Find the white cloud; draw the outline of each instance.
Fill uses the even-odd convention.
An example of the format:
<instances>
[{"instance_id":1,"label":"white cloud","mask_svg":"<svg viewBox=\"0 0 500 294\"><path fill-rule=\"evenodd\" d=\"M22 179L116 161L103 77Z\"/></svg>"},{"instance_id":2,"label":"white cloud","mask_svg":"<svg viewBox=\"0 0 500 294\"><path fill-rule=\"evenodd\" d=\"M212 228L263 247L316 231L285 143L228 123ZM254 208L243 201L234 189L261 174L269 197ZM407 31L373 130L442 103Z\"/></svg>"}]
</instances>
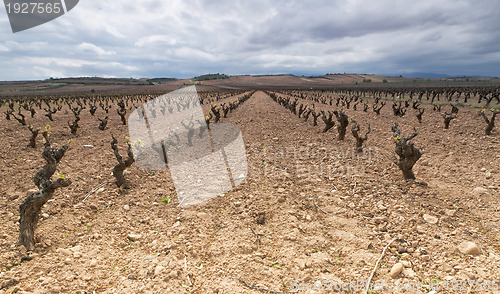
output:
<instances>
[{"instance_id":1,"label":"white cloud","mask_svg":"<svg viewBox=\"0 0 500 294\"><path fill-rule=\"evenodd\" d=\"M175 38L167 36L168 35L153 35L149 36L143 37L138 40L138 41L133 44L138 47L153 46L159 46L157 45L164 46L173 45L177 44L177 42Z\"/></svg>"},{"instance_id":2,"label":"white cloud","mask_svg":"<svg viewBox=\"0 0 500 294\"><path fill-rule=\"evenodd\" d=\"M81 52L82 53L91 53L96 54L100 56L114 55L116 53L113 51L107 51L100 47L90 43L84 42L82 42L82 43L76 46L76 50Z\"/></svg>"}]
</instances>

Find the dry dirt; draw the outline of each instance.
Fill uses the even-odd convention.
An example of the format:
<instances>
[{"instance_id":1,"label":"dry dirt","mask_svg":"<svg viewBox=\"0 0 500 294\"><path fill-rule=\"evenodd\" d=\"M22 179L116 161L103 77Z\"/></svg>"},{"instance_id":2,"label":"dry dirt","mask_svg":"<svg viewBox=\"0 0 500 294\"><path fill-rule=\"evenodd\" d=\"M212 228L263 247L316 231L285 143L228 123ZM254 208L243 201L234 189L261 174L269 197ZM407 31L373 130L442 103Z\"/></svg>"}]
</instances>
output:
<instances>
[{"instance_id":1,"label":"dry dirt","mask_svg":"<svg viewBox=\"0 0 500 294\"><path fill-rule=\"evenodd\" d=\"M55 115L56 122L50 122L40 111L30 123L41 128L50 123L52 143L59 146L73 138L71 147L59 165L59 172L74 181L71 186L59 190L45 206L37 231L37 250L29 255L16 245L18 232L18 207L33 185L33 175L43 166L41 138L36 149L26 147L30 132L15 121L6 121L1 108L0 132L0 293L275 293L281 291L301 293L362 293L364 288L355 286L358 281L367 281L385 246L396 238L381 260L372 281L399 283L441 283L438 293L459 293L460 288L465 287L464 293L497 293L500 276L500 134L500 128L496 128L491 136L484 136L484 123L477 115L477 110L462 108L448 130L444 130L441 116L427 105L422 124L418 124L412 109L402 118L395 118L388 103L378 117L373 111L347 110L359 123L363 133L369 121L372 129L363 156L354 153L354 140L349 130L345 141L338 141L335 127L326 133L320 133L324 123L314 127L276 103L263 91L259 91L221 122L237 124L241 129L247 150L249 174L244 183L226 194L201 204L180 209L168 171L148 172L132 166L126 174L131 189L120 191L113 182L111 171L116 161L110 148L111 134L119 138L121 153L125 153L127 126L121 125L115 106L111 111L109 128L100 132L97 119L84 109L77 136L70 136L66 123L73 115L63 111ZM412 141L425 153L415 167L416 181L405 182L396 165L391 127L397 121L407 136L416 126L420 134ZM323 287L344 285L344 290L295 290L299 285L303 289L318 281L329 281ZM480 254L476 256L461 253L457 246L467 240L479 246ZM431 289L421 288L403 291L376 289L371 293L427 293ZM403 263L404 271L392 279L388 274L397 262ZM486 289L486 282L497 280L496 290ZM471 290L463 283L472 279L477 285ZM96 115L102 118L104 114L100 108ZM335 107L316 105L330 110Z\"/></svg>"}]
</instances>

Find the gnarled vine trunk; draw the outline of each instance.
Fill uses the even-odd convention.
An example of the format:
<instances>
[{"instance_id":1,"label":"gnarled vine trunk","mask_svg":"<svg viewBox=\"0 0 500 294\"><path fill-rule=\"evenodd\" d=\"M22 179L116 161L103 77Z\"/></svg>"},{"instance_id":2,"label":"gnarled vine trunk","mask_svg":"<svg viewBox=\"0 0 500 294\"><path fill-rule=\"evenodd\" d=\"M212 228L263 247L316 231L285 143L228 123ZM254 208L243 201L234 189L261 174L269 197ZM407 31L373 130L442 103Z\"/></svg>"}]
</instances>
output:
<instances>
[{"instance_id":1,"label":"gnarled vine trunk","mask_svg":"<svg viewBox=\"0 0 500 294\"><path fill-rule=\"evenodd\" d=\"M415 176L412 170L413 166L419 160L423 153L420 150L413 146L413 143L409 142L412 139L418 135L418 131L414 133L408 137L402 137L399 128L396 122L392 128L392 129L396 143L395 152L399 156L399 160L397 163L398 166L403 173L404 179L415 179Z\"/></svg>"},{"instance_id":2,"label":"gnarled vine trunk","mask_svg":"<svg viewBox=\"0 0 500 294\"><path fill-rule=\"evenodd\" d=\"M19 207L20 214L19 227L19 244L24 245L27 250L31 251L35 249L35 242L34 233L36 229L41 209L46 202L52 197L56 189L69 186L72 182L68 179L60 178L55 181L49 180L56 171L57 165L69 147L65 145L58 149L52 149L46 131L44 137L46 141L44 150L42 154L43 157L46 161L46 165L35 175L34 180L35 185L39 188L39 191L30 194L27 197Z\"/></svg>"}]
</instances>

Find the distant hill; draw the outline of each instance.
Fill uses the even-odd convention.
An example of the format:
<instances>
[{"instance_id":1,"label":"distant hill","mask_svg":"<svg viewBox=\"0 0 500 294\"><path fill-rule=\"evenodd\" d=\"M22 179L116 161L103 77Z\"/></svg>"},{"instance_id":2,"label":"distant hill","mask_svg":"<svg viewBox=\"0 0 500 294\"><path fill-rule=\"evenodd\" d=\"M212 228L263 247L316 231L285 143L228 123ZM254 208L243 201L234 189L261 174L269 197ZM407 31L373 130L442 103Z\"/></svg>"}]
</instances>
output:
<instances>
[{"instance_id":1,"label":"distant hill","mask_svg":"<svg viewBox=\"0 0 500 294\"><path fill-rule=\"evenodd\" d=\"M413 72L415 73L410 73L402 74L400 75L406 78L449 78L453 77L445 74L431 73L417 72Z\"/></svg>"},{"instance_id":2,"label":"distant hill","mask_svg":"<svg viewBox=\"0 0 500 294\"><path fill-rule=\"evenodd\" d=\"M299 76L290 74L272 75L246 75L230 76L218 73L199 76L194 78L181 79L171 78L143 78L139 79L127 78L107 78L91 77L50 79L34 81L0 81L0 96L64 94L88 94L119 93L166 93L187 85L196 85L201 89L214 89L218 88L235 89L321 89L347 87L363 88L368 87L425 87L456 86L460 87L493 85L500 86L500 78L462 77L452 77L444 74L424 73L411 73L404 76L396 75L356 74L334 74Z\"/></svg>"}]
</instances>

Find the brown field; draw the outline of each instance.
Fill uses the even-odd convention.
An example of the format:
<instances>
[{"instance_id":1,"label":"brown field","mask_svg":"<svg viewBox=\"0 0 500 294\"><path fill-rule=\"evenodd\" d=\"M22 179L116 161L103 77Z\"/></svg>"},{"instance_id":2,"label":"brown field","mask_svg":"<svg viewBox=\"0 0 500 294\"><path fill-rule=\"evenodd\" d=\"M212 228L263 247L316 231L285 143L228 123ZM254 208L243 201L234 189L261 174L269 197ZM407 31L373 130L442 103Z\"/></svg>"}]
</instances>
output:
<instances>
[{"instance_id":1,"label":"brown field","mask_svg":"<svg viewBox=\"0 0 500 294\"><path fill-rule=\"evenodd\" d=\"M358 74L333 74L329 75L309 77L288 75L268 75L254 76L250 75L236 76L231 76L227 79L208 80L199 82L192 79L181 79L159 83L154 81L149 81L145 79L117 79L95 78L81 78L49 79L41 81L0 81L0 96L27 96L69 94L89 95L96 94L111 94L115 93L127 95L138 93L151 93L158 94L172 91L186 85L196 84L201 90L214 89L255 89L259 90L266 89L318 89L359 86L360 88L371 87L389 87L410 88L433 87L498 86L500 85L500 79L496 78L491 79L478 77L460 78L449 78L415 79L389 76ZM383 83L384 79L388 83Z\"/></svg>"},{"instance_id":2,"label":"brown field","mask_svg":"<svg viewBox=\"0 0 500 294\"><path fill-rule=\"evenodd\" d=\"M326 293L318 290L296 290L293 285L329 281L324 286L368 280L377 260L381 258L372 281L396 283L441 283L438 293L456 293L464 287L468 293L499 293L500 265L500 127L496 127L490 136L484 135L485 124L475 107L461 106L458 115L445 131L441 114L426 103L422 124L418 123L411 105L403 117L393 116L390 99L378 117L371 109L343 109L359 123L363 135L369 122L371 129L363 154L356 154L350 128L344 141L338 141L336 127L321 134L324 125L320 117L318 126L295 115L271 99L267 92L258 91L220 122L235 124L241 129L246 148L249 171L247 179L239 186L222 196L185 208L179 207L170 173L166 171L144 171L132 165L125 174L130 189L118 189L111 173L116 161L110 146L112 135L118 138L121 154L125 156L127 127L122 125L113 103L108 128L101 132L97 127L105 112L99 108L95 116L83 109L77 135L70 135L67 122L74 118L66 105L50 122L40 109L32 120L26 112L28 123L43 128L49 123L51 143L56 147L73 140L57 171L73 181L69 187L59 189L44 207L38 224L36 250L27 256L26 250L17 245L19 205L34 187L33 176L44 164L42 157L43 143L40 135L35 149L27 147L30 133L26 126L5 119L6 104L0 108L0 293ZM227 89L272 89L283 98L292 93L277 90L277 79L289 88L308 88L370 79L381 86L383 77L353 76L317 78L285 76L241 77L203 82L197 89L213 97L227 93ZM35 83L2 85L3 95L27 95L89 93L94 88L96 93L161 93L181 87L186 79L157 85L69 85L54 89L18 92L36 87ZM391 128L396 121L405 136L417 129L419 133L412 141L424 154L414 167L416 181L405 181L395 163L394 140ZM481 253L476 256L463 253L458 247L465 241L475 242ZM299 100L318 110L332 110L340 108L306 100ZM393 278L388 275L391 268L400 261L404 267L403 272ZM240 91L214 103L231 102L251 91ZM301 90L293 93L328 95L338 98L338 93ZM364 293L364 287L356 288L329 291L343 293ZM432 289L415 288L404 293L426 293ZM375 289L374 293L403 293L393 290ZM441 113L452 108L445 102ZM469 290L466 280L477 284ZM382 257L382 250L394 239L392 243ZM205 103L203 112L208 113L210 106ZM374 98L368 97L364 99L371 105Z\"/></svg>"}]
</instances>

